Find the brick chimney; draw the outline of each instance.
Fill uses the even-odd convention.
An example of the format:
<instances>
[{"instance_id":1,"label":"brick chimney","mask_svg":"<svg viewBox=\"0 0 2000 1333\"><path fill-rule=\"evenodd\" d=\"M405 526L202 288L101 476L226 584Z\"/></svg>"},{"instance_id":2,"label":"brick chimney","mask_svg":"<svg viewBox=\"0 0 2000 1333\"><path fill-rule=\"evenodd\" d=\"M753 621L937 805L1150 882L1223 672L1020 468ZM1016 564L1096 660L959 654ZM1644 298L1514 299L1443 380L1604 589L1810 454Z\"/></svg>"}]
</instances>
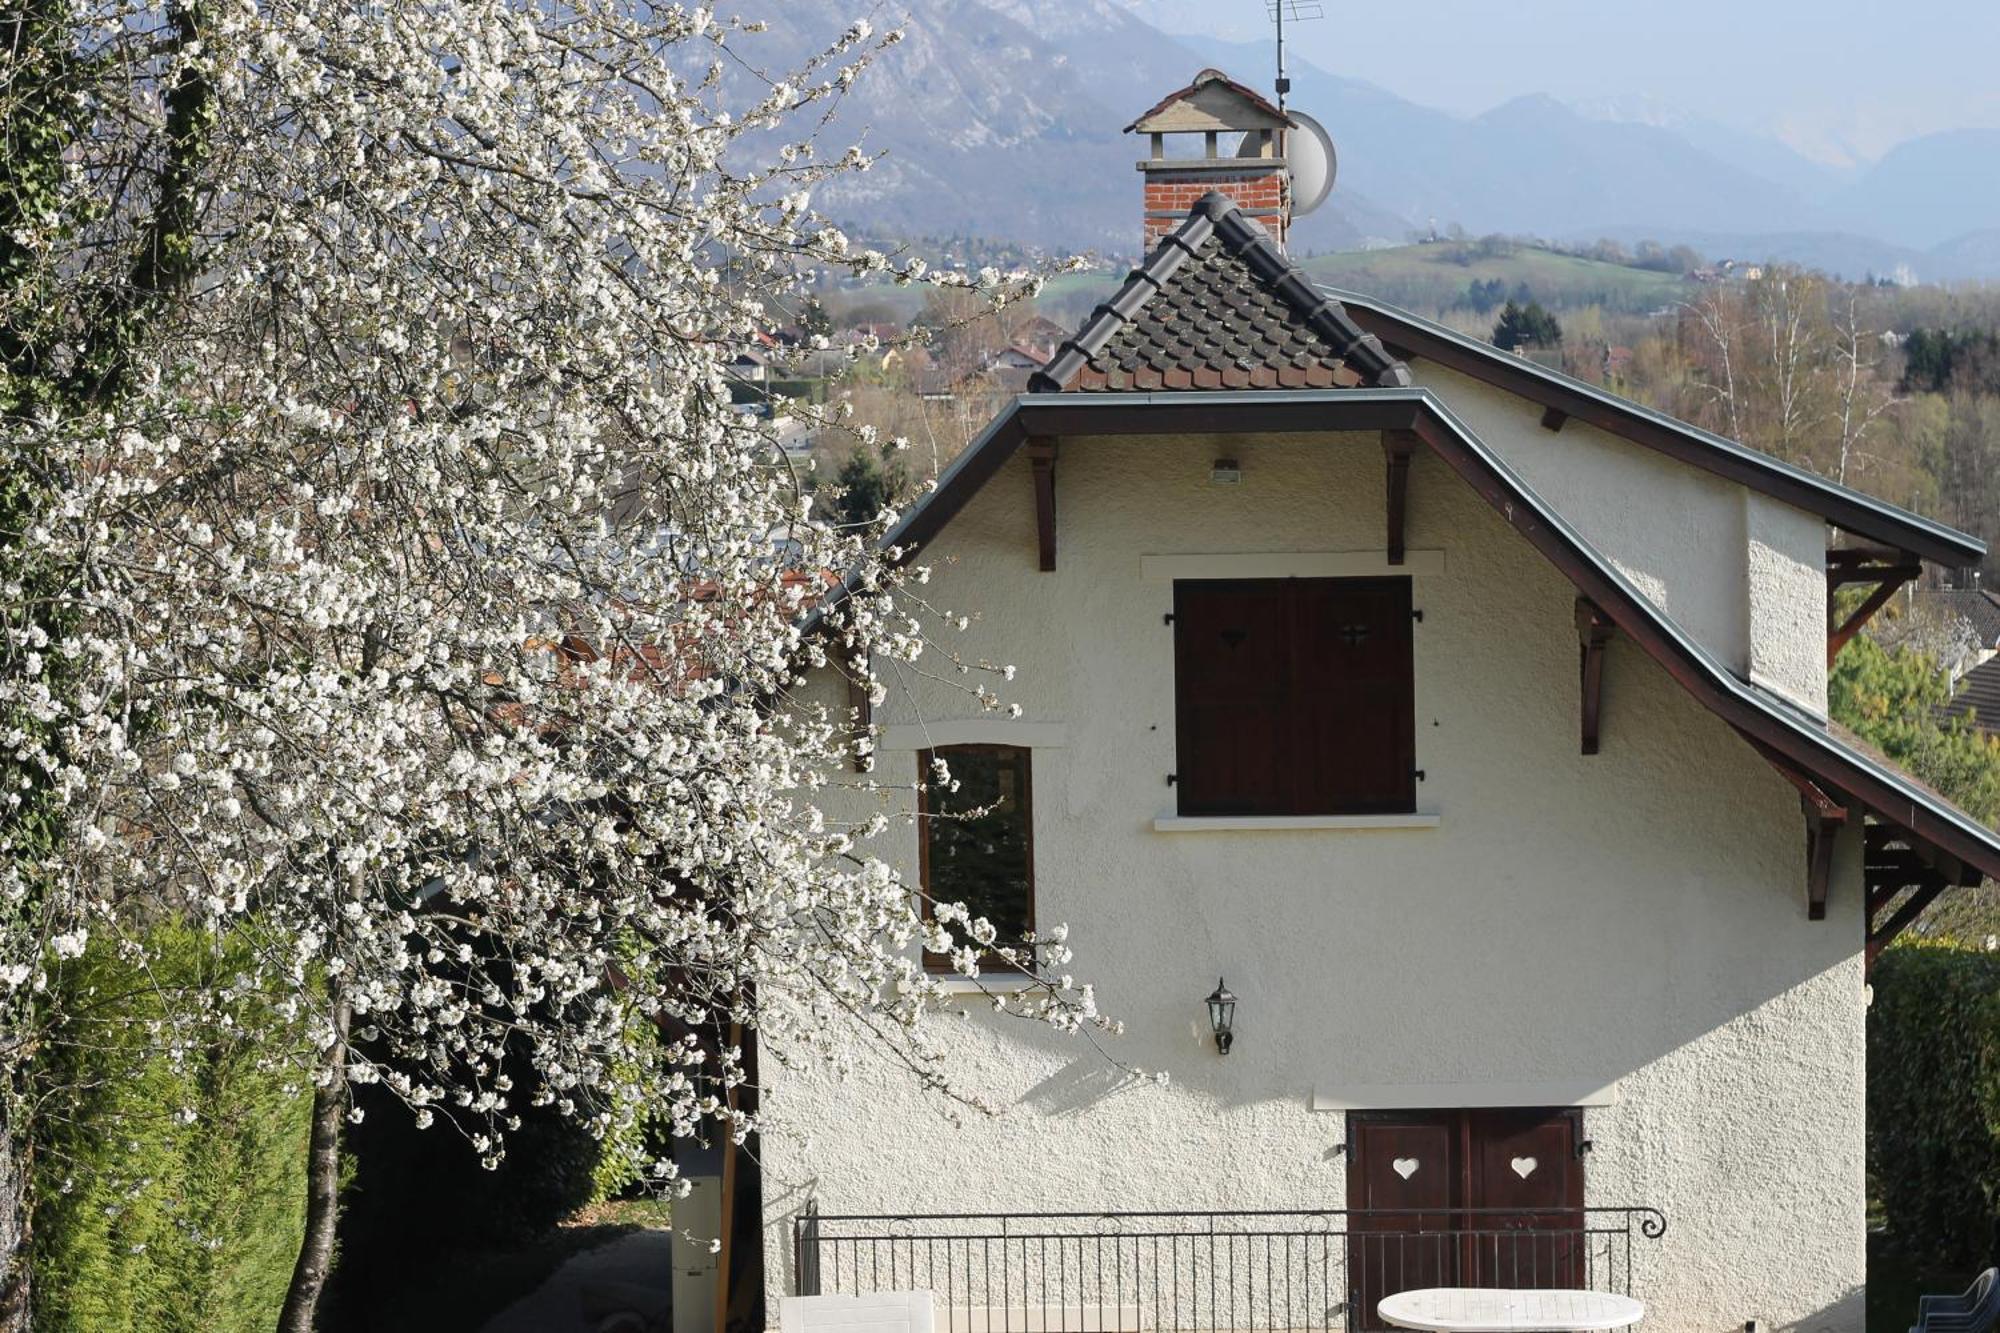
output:
<instances>
[{"instance_id":1,"label":"brick chimney","mask_svg":"<svg viewBox=\"0 0 2000 1333\"><path fill-rule=\"evenodd\" d=\"M1212 68L1200 71L1187 87L1172 93L1126 128L1126 132L1149 135L1149 157L1137 163L1144 182L1144 250L1148 252L1181 221L1204 194L1217 190L1231 197L1284 247L1290 220L1290 182L1284 153L1286 132L1296 127L1289 116L1256 92ZM1184 152L1168 156L1175 147Z\"/></svg>"}]
</instances>

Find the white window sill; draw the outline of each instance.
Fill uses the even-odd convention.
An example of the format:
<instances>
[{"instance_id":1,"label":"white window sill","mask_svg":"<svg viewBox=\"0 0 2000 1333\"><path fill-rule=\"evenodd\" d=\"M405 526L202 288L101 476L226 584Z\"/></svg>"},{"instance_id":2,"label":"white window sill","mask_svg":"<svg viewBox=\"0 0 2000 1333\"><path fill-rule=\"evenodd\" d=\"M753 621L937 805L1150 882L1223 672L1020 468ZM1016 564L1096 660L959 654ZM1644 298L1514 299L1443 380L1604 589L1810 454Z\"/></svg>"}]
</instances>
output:
<instances>
[{"instance_id":1,"label":"white window sill","mask_svg":"<svg viewBox=\"0 0 2000 1333\"><path fill-rule=\"evenodd\" d=\"M1441 824L1441 814L1434 812L1308 816L1230 816L1186 817L1162 814L1153 821L1154 832L1183 833L1249 831L1368 830L1395 830L1436 828Z\"/></svg>"}]
</instances>

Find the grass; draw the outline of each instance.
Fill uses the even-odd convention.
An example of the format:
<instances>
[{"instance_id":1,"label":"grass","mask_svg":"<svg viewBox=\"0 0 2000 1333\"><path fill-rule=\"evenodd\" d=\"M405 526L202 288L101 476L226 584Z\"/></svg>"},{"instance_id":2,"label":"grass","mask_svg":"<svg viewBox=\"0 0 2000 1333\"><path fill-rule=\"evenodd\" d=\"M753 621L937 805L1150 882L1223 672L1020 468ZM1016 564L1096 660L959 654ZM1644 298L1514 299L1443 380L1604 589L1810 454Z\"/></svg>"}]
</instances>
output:
<instances>
[{"instance_id":1,"label":"grass","mask_svg":"<svg viewBox=\"0 0 2000 1333\"><path fill-rule=\"evenodd\" d=\"M1498 280L1510 293L1524 285L1531 297L1558 311L1594 305L1619 313L1644 313L1686 298L1688 283L1681 275L1627 267L1530 247L1510 247L1489 255L1473 244L1436 243L1310 257L1301 264L1318 282L1378 297L1386 302L1423 313L1446 309L1462 300L1472 283Z\"/></svg>"}]
</instances>

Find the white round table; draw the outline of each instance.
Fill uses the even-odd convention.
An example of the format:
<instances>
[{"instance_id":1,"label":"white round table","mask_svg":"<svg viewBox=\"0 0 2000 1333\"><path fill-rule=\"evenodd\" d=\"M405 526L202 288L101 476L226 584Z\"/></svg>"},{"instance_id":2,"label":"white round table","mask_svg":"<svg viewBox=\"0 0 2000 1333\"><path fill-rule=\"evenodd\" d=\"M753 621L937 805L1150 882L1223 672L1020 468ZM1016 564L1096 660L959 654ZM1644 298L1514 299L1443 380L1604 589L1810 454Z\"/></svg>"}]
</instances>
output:
<instances>
[{"instance_id":1,"label":"white round table","mask_svg":"<svg viewBox=\"0 0 2000 1333\"><path fill-rule=\"evenodd\" d=\"M1627 1296L1583 1290L1521 1290L1466 1288L1437 1288L1406 1291L1381 1299L1377 1308L1383 1321L1399 1327L1441 1333L1583 1333L1626 1328L1639 1322L1646 1312L1642 1303Z\"/></svg>"}]
</instances>

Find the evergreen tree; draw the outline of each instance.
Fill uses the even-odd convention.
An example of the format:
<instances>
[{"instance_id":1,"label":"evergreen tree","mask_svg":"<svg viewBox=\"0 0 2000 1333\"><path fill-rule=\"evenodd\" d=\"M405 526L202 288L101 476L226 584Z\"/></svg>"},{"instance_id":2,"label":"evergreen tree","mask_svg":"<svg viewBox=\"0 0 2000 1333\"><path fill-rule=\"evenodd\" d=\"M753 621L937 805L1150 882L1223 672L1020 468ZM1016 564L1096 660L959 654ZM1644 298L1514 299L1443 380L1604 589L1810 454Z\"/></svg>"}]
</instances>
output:
<instances>
[{"instance_id":1,"label":"evergreen tree","mask_svg":"<svg viewBox=\"0 0 2000 1333\"><path fill-rule=\"evenodd\" d=\"M1505 305L1495 326L1492 341L1497 348L1510 351L1531 347L1552 347L1562 343L1562 331L1556 318L1537 301L1530 300L1525 305L1510 299Z\"/></svg>"}]
</instances>

